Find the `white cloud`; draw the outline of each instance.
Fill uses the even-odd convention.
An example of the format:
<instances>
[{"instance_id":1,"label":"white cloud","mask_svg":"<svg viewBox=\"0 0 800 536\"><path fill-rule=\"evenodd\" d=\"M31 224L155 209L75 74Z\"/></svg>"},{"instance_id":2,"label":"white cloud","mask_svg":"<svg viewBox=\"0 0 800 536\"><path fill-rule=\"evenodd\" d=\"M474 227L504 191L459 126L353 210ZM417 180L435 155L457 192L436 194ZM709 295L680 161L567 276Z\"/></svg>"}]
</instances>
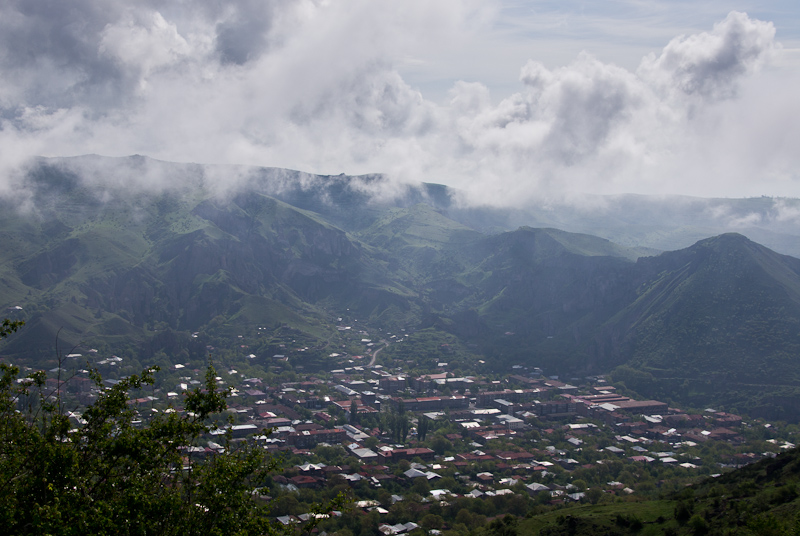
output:
<instances>
[{"instance_id":1,"label":"white cloud","mask_svg":"<svg viewBox=\"0 0 800 536\"><path fill-rule=\"evenodd\" d=\"M712 31L674 38L658 56L651 54L642 61L638 71L639 76L667 95L680 92L688 95L696 94L709 99L729 98L735 96L738 86L738 79L761 66L775 49L775 29L773 24L751 19L744 13L732 12L720 23L715 24Z\"/></svg>"},{"instance_id":2,"label":"white cloud","mask_svg":"<svg viewBox=\"0 0 800 536\"><path fill-rule=\"evenodd\" d=\"M191 52L189 43L179 34L175 25L167 22L159 12L143 13L143 21L137 21L135 13L127 12L120 21L106 26L101 33L98 50L100 55L109 57L125 68L136 70L140 89L146 89L147 79L158 69L173 68Z\"/></svg>"},{"instance_id":3,"label":"white cloud","mask_svg":"<svg viewBox=\"0 0 800 536\"><path fill-rule=\"evenodd\" d=\"M386 2L326 0L272 3L247 0L223 4L215 2L144 2L133 8L126 3L75 0L71 9L50 9L44 0L6 3L0 6L0 167L9 170L31 155L142 154L173 161L267 165L331 174L385 172L398 181L442 182L461 188L476 201L515 204L582 191L598 193L641 192L735 195L769 194L800 195L799 158L796 148L800 139L797 65L776 41L774 25L734 12L708 30L675 37L660 52L645 56L635 71L600 59L589 50L561 67L536 57L521 66L518 89L507 97L493 95L483 81L456 81L443 102L431 101L400 74L410 65L423 65L440 50L453 51L498 34L495 25L503 18L497 4L457 0Z\"/></svg>"}]
</instances>

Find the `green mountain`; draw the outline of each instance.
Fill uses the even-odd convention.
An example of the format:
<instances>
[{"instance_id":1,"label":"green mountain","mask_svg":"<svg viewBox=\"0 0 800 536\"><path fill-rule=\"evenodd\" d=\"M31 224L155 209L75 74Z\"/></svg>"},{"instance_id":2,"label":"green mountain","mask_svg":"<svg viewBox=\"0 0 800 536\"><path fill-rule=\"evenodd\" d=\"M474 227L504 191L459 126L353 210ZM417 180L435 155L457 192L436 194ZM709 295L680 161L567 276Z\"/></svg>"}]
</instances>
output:
<instances>
[{"instance_id":1,"label":"green mountain","mask_svg":"<svg viewBox=\"0 0 800 536\"><path fill-rule=\"evenodd\" d=\"M32 211L18 214L7 200L2 223L5 240L13 246L2 252L2 293L8 306L22 306L29 316L27 328L5 348L6 353L52 352L58 330L63 348L81 341L144 341L148 333L162 329L192 333L212 324L288 324L321 338L332 326L323 320L321 304L330 302L359 311L384 310L396 303L407 308L409 292L388 278L384 264L346 233L313 214L252 191L223 200L207 192L140 193L106 200L82 184L79 176L55 167L41 166L33 176Z\"/></svg>"},{"instance_id":2,"label":"green mountain","mask_svg":"<svg viewBox=\"0 0 800 536\"><path fill-rule=\"evenodd\" d=\"M800 257L800 199L763 197L738 199L724 198L698 198L682 196L649 196L628 194L609 196L583 196L521 208L463 207L458 204L442 202L440 207L448 217L484 231L510 230L525 225L536 227L552 227L571 232L586 233L602 237L624 246L646 248L661 251L685 248L707 237L735 231L780 253ZM457 193L445 190L445 195L457 198Z\"/></svg>"},{"instance_id":3,"label":"green mountain","mask_svg":"<svg viewBox=\"0 0 800 536\"><path fill-rule=\"evenodd\" d=\"M774 417L799 416L800 361L800 260L774 252L736 233L703 239L687 248L655 255L652 249L623 246L598 236L525 226L489 234L484 229L499 218L494 211L460 207L446 188L429 184L400 188L393 196L379 195L383 177L324 177L283 170L169 164L140 157L113 159L83 157L74 159L42 159L31 166L17 197L1 200L0 229L5 246L0 253L0 295L8 316L26 319L27 327L0 348L5 356L40 366L52 366L56 355L78 345L149 361L158 353L166 360L205 354L207 347L259 329L275 335L257 351L282 353L279 338L305 341L304 364L324 367L331 347L345 345L336 326L341 316L379 329L430 329L454 338L489 360L496 369L517 364L539 365L551 373L581 375L614 372L617 378L641 393L701 406L715 404Z\"/></svg>"},{"instance_id":4,"label":"green mountain","mask_svg":"<svg viewBox=\"0 0 800 536\"><path fill-rule=\"evenodd\" d=\"M687 249L637 261L636 299L607 323L607 327L627 345L616 352L617 358L637 369L651 374L658 390L649 389L654 393L675 390L682 392L684 399L699 406L712 400L738 401L738 407L757 414L762 410L775 417L775 407L794 413L799 409L796 388L800 379L796 365L800 350L800 260L778 254L737 234L727 234L701 241Z\"/></svg>"}]
</instances>

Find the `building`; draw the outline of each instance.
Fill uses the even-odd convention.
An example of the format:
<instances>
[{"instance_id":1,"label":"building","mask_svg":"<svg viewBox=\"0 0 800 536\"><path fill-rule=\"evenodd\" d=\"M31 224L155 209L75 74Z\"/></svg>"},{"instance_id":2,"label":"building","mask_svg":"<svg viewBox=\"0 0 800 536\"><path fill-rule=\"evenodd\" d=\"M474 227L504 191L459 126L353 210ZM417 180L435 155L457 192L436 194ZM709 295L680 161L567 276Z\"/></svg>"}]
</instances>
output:
<instances>
[{"instance_id":1,"label":"building","mask_svg":"<svg viewBox=\"0 0 800 536\"><path fill-rule=\"evenodd\" d=\"M478 393L476 397L476 405L479 407L493 407L494 401L500 399L515 403L530 401L534 399L543 392L539 389L511 390L507 389L502 391L489 391Z\"/></svg>"},{"instance_id":2,"label":"building","mask_svg":"<svg viewBox=\"0 0 800 536\"><path fill-rule=\"evenodd\" d=\"M406 389L406 378L401 376L389 376L387 377L383 377L379 379L379 389L383 391L388 393L392 393Z\"/></svg>"},{"instance_id":3,"label":"building","mask_svg":"<svg viewBox=\"0 0 800 536\"><path fill-rule=\"evenodd\" d=\"M653 400L646 400L642 401L634 400L615 402L612 404L618 407L618 411L632 413L651 415L662 415L668 413L668 406L666 403Z\"/></svg>"},{"instance_id":4,"label":"building","mask_svg":"<svg viewBox=\"0 0 800 536\"><path fill-rule=\"evenodd\" d=\"M402 399L397 397L390 399L394 408L398 411L402 408L404 411L421 412L431 412L442 411L446 409L460 409L469 407L469 398L462 395L454 395L452 396L430 397Z\"/></svg>"},{"instance_id":5,"label":"building","mask_svg":"<svg viewBox=\"0 0 800 536\"><path fill-rule=\"evenodd\" d=\"M418 457L424 461L433 460L435 455L433 450L426 448L410 448L406 449L397 449L382 451L378 454L381 456L388 462L392 461L396 462L400 460L411 460Z\"/></svg>"},{"instance_id":6,"label":"building","mask_svg":"<svg viewBox=\"0 0 800 536\"><path fill-rule=\"evenodd\" d=\"M345 430L341 428L333 428L335 429L309 430L298 432L290 433L287 439L287 444L302 448L312 448L321 443L340 444L347 440L347 435Z\"/></svg>"},{"instance_id":7,"label":"building","mask_svg":"<svg viewBox=\"0 0 800 536\"><path fill-rule=\"evenodd\" d=\"M577 410L575 402L568 400L563 401L553 401L543 402L535 405L534 408L536 414L541 417L557 417L575 415Z\"/></svg>"},{"instance_id":8,"label":"building","mask_svg":"<svg viewBox=\"0 0 800 536\"><path fill-rule=\"evenodd\" d=\"M446 373L429 374L421 376L413 380L412 384L414 389L418 392L426 392L436 388L435 380L446 380L448 374Z\"/></svg>"}]
</instances>

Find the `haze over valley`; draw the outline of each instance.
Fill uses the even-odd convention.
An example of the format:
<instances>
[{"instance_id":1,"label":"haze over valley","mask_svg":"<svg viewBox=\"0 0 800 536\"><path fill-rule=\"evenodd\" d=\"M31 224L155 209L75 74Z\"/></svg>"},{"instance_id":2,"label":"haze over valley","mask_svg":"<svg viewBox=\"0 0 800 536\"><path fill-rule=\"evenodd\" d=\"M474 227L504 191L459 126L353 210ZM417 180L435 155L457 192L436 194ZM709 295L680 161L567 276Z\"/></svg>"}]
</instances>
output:
<instances>
[{"instance_id":1,"label":"haze over valley","mask_svg":"<svg viewBox=\"0 0 800 536\"><path fill-rule=\"evenodd\" d=\"M236 1L0 0L0 437L0 518L11 533L266 534L505 536L580 534L800 534L800 436L800 9L793 2L543 2L528 0L356 0Z\"/></svg>"},{"instance_id":2,"label":"haze over valley","mask_svg":"<svg viewBox=\"0 0 800 536\"><path fill-rule=\"evenodd\" d=\"M171 164L140 157L40 159L17 192L18 208L8 204L2 217L5 241L3 286L7 309L20 306L28 326L5 346L4 354L29 362L54 364L53 345L99 347L146 362L159 352L187 352L195 333L224 337L293 328L308 338L310 348L289 358L299 366L325 369L340 317L350 315L364 325L389 331L427 329L456 336L471 353L501 369L524 364L571 376L604 374L626 364L649 375L641 388L698 404L723 403L739 409L745 399L751 411L789 418L797 409L783 399L794 397L800 364L796 360L800 314L800 260L764 247L741 233L767 237L785 251L794 252L799 238L776 213L797 209L793 200L763 198L720 200L619 197L602 198L600 207L545 207L513 212L478 206L459 206L457 193L437 184L410 186L393 198L375 195L385 177L325 177L278 169ZM151 191L131 177L175 177L179 180ZM604 230L618 241L550 227L553 218L561 229ZM236 174L236 186L217 190L218 180ZM664 243L677 245L675 251L661 251ZM525 218L537 225L516 227Z\"/></svg>"}]
</instances>

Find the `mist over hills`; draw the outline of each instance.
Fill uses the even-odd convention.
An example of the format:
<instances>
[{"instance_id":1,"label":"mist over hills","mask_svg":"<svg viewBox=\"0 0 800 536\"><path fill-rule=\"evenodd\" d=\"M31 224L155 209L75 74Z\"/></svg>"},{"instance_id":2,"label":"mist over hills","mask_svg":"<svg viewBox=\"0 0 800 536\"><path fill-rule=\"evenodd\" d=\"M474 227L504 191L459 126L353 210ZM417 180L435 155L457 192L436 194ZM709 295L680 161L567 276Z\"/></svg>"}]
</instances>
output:
<instances>
[{"instance_id":1,"label":"mist over hills","mask_svg":"<svg viewBox=\"0 0 800 536\"><path fill-rule=\"evenodd\" d=\"M63 348L78 344L137 355L144 361L162 349L169 354L203 352L205 347L191 333L231 334L262 325L274 330L286 325L322 348L335 339L337 318L345 313L382 329L432 329L454 334L499 368L524 363L571 376L616 371L628 386L648 395L790 417L800 413L796 403L800 379L800 260L782 253L798 254L800 241L793 218L800 210L797 200L754 199L712 200L627 196L521 209L468 206L455 191L435 184L397 185L380 175L323 177L285 170L171 164L138 157L123 158L81 157L70 159L40 159L21 177L17 194L2 200L0 292L4 309L27 320L26 328L1 347L7 357L43 365L52 364L57 331ZM751 240L758 236L780 254Z\"/></svg>"}]
</instances>

